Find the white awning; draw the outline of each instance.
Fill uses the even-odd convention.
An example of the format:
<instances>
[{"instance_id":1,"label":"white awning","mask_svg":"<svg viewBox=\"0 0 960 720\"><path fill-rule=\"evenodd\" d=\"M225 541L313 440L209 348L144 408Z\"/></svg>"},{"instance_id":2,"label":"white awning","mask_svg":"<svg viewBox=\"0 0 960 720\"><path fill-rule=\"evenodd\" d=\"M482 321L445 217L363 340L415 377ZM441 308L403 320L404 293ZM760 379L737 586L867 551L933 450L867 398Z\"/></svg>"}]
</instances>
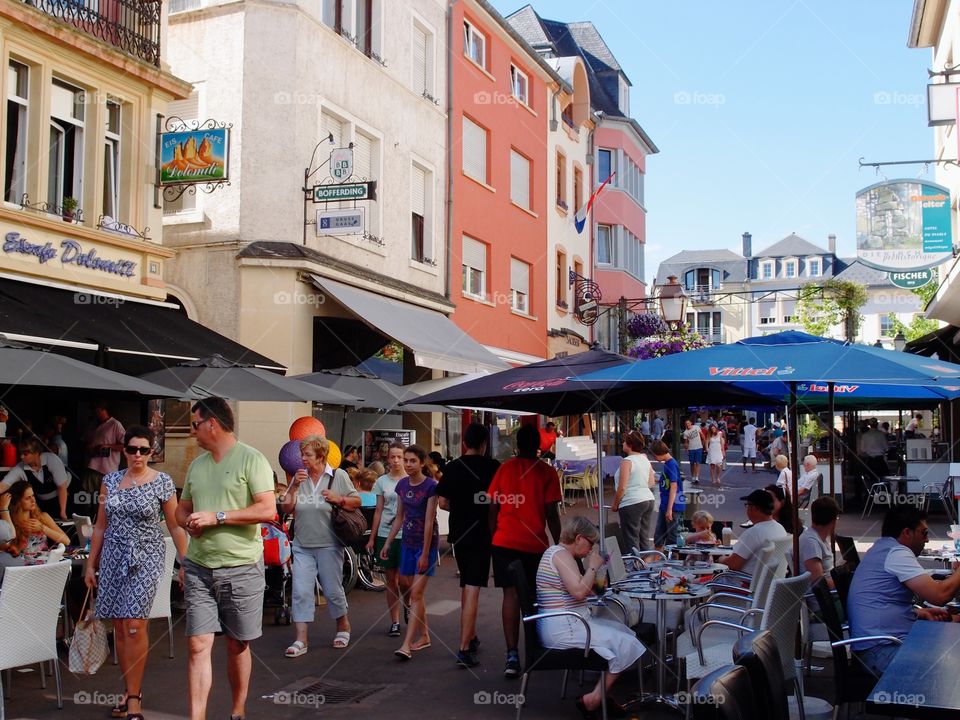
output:
<instances>
[{"instance_id":1,"label":"white awning","mask_svg":"<svg viewBox=\"0 0 960 720\"><path fill-rule=\"evenodd\" d=\"M413 351L416 364L423 367L457 373L496 372L510 367L458 327L445 314L406 302L390 298L312 274L313 285L328 294L364 322Z\"/></svg>"}]
</instances>

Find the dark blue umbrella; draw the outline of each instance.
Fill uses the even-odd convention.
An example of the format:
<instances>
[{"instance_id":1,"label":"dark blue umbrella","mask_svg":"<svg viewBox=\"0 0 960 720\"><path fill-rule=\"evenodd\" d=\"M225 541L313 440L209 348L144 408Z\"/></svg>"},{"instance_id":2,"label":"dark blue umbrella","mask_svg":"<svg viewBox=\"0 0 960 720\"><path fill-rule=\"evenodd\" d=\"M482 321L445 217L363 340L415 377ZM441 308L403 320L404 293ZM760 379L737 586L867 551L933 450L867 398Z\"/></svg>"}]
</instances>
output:
<instances>
[{"instance_id":1,"label":"dark blue umbrella","mask_svg":"<svg viewBox=\"0 0 960 720\"><path fill-rule=\"evenodd\" d=\"M746 389L730 384L724 387L701 383L690 383L681 388L647 388L637 394L636 387L620 383L620 377L627 369L650 361L639 362L601 349L593 349L586 352L509 369L415 398L409 402L464 407L477 407L536 413L551 416L607 411L633 410L643 407L680 407L718 403L758 405L768 404L766 399ZM580 377L600 372L611 373L612 381L584 383Z\"/></svg>"}]
</instances>

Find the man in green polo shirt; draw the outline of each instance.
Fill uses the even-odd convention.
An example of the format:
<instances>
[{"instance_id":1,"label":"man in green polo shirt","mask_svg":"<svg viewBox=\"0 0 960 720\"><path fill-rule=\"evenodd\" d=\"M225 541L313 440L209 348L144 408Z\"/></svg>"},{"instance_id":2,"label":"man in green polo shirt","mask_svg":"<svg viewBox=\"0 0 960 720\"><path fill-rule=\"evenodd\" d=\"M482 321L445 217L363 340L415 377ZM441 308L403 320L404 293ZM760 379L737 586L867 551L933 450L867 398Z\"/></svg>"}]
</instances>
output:
<instances>
[{"instance_id":1,"label":"man in green polo shirt","mask_svg":"<svg viewBox=\"0 0 960 720\"><path fill-rule=\"evenodd\" d=\"M261 452L238 441L234 433L234 416L229 404L223 398L208 398L195 403L191 415L192 433L203 452L189 467L177 513L177 521L191 536L190 546L183 563L189 655L188 676L191 720L204 720L212 678L211 654L216 632L227 636L228 674L232 691L231 720L243 720L252 664L249 642L261 635L264 580L259 523L273 520L276 513L272 468Z\"/></svg>"}]
</instances>

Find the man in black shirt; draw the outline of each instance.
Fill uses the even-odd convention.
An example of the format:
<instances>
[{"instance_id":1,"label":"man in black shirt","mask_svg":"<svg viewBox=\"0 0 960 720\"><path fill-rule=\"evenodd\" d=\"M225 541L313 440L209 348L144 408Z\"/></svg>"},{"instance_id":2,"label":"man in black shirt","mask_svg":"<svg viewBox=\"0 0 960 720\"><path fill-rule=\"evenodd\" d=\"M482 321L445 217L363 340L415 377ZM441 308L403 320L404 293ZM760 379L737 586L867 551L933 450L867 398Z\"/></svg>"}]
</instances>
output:
<instances>
[{"instance_id":1,"label":"man in black shirt","mask_svg":"<svg viewBox=\"0 0 960 720\"><path fill-rule=\"evenodd\" d=\"M457 664L464 668L479 665L476 654L479 641L476 636L476 626L480 589L488 584L491 560L491 538L489 526L489 512L490 500L487 491L499 466L497 461L486 457L488 430L481 424L471 423L464 432L465 453L459 458L447 464L437 489L440 507L450 512L448 541L453 544L460 577L461 593L461 633Z\"/></svg>"}]
</instances>

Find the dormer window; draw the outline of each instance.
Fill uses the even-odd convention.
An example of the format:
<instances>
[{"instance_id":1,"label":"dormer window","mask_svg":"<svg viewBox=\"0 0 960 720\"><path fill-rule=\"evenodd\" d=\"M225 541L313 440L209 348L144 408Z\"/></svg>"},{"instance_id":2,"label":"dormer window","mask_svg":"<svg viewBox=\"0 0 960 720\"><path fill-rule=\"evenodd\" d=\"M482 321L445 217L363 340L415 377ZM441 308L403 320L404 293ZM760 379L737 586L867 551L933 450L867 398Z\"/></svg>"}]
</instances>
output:
<instances>
[{"instance_id":1,"label":"dormer window","mask_svg":"<svg viewBox=\"0 0 960 720\"><path fill-rule=\"evenodd\" d=\"M765 280L769 280L773 278L773 263L768 261L761 263L760 268L760 279Z\"/></svg>"},{"instance_id":2,"label":"dormer window","mask_svg":"<svg viewBox=\"0 0 960 720\"><path fill-rule=\"evenodd\" d=\"M787 278L793 278L797 277L797 260L788 260L784 262L784 276Z\"/></svg>"},{"instance_id":3,"label":"dormer window","mask_svg":"<svg viewBox=\"0 0 960 720\"><path fill-rule=\"evenodd\" d=\"M811 277L819 277L821 274L821 262L819 258L813 258L808 260L808 275Z\"/></svg>"},{"instance_id":4,"label":"dormer window","mask_svg":"<svg viewBox=\"0 0 960 720\"><path fill-rule=\"evenodd\" d=\"M719 270L707 268L699 268L687 271L684 275L684 288L689 293L705 294L720 288L721 282L721 274Z\"/></svg>"}]
</instances>

